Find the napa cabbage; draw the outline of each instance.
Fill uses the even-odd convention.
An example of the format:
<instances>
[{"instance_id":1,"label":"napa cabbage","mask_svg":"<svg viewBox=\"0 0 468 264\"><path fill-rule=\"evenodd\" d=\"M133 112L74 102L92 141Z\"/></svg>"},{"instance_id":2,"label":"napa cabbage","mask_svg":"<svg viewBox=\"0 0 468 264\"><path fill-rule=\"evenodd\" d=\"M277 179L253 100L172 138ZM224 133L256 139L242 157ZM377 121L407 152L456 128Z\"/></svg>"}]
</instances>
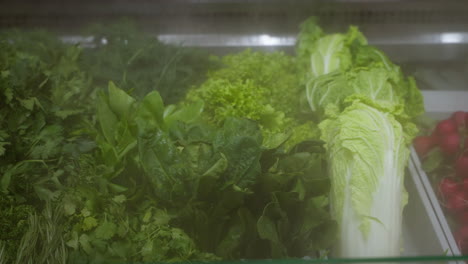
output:
<instances>
[{"instance_id":1,"label":"napa cabbage","mask_svg":"<svg viewBox=\"0 0 468 264\"><path fill-rule=\"evenodd\" d=\"M308 61L307 71L304 75L305 95L311 110L321 122L319 126L321 133L321 138L325 143L329 165L329 173L331 180L331 191L330 200L332 215L338 223L339 239L332 253L338 257L369 257L398 256L401 252L401 231L403 210L408 198L403 184L405 168L408 162L411 142L417 130L411 120L424 112L422 95L411 77L406 77L398 66L394 64L378 49L368 45L363 35L354 26L345 34L326 34L315 24L315 20L308 20L301 27L302 31L298 39L297 52L301 62Z\"/></svg>"},{"instance_id":2,"label":"napa cabbage","mask_svg":"<svg viewBox=\"0 0 468 264\"><path fill-rule=\"evenodd\" d=\"M398 256L401 248L401 238L402 212L408 198L403 184L405 168L408 160L410 151L408 147L416 130L414 125L409 122L399 121L394 113L402 112L392 106L384 107L374 104L370 101L354 99L344 111L321 122L319 126L322 132L322 138L326 143L332 187L331 196L332 212L334 217L340 225L339 232L339 240L335 253L343 257Z\"/></svg>"}]
</instances>

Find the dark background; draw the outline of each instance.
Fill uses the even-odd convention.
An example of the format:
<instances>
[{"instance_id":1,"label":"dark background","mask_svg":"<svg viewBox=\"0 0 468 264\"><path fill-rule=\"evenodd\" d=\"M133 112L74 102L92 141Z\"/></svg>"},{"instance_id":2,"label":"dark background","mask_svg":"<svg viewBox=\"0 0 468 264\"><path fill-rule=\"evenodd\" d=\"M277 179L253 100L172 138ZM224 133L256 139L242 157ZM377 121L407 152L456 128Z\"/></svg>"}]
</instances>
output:
<instances>
[{"instance_id":1,"label":"dark background","mask_svg":"<svg viewBox=\"0 0 468 264\"><path fill-rule=\"evenodd\" d=\"M184 35L211 34L216 35L231 34L240 36L266 34L277 36L295 36L299 30L298 25L309 16L319 17L320 24L329 32L344 31L350 24L357 25L366 36L371 44L378 46L409 73L416 76L422 89L451 90L468 90L468 0L358 0L324 1L310 0L225 0L221 1L205 0L134 0L60 1L56 0L14 1L0 0L0 29L20 28L24 29L43 28L57 33L61 36L80 35L86 26L93 23L106 23L115 21L125 17L135 21L141 29L156 36L163 34L177 34ZM441 41L442 35L447 33L462 34L462 38L452 44ZM236 50L237 47L212 47L214 53ZM292 52L293 46L278 47Z\"/></svg>"}]
</instances>

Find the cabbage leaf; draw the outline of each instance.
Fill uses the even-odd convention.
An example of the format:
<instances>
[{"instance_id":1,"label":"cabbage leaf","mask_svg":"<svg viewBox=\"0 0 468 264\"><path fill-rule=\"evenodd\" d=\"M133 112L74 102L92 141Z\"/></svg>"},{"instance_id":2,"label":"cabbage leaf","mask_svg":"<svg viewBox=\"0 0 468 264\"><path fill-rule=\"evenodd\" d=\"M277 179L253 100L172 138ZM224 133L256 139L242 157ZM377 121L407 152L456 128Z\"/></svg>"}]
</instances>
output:
<instances>
[{"instance_id":1,"label":"cabbage leaf","mask_svg":"<svg viewBox=\"0 0 468 264\"><path fill-rule=\"evenodd\" d=\"M405 169L409 155L410 138L415 134L416 128L410 123L400 123L393 114L391 108L376 107L362 100L355 99L343 112L336 116L325 120L319 126L322 131L322 138L326 143L330 165L330 169L332 188L331 195L333 215L340 225L339 232L340 239L337 248L338 255L345 257L397 256L400 252L400 239L403 208L407 202L407 194L404 189L403 182Z\"/></svg>"},{"instance_id":2,"label":"cabbage leaf","mask_svg":"<svg viewBox=\"0 0 468 264\"><path fill-rule=\"evenodd\" d=\"M322 121L319 126L327 152L331 182L331 203L332 215L338 223L338 233L339 237L334 254L340 257L369 257L398 256L400 253L402 213L407 200L407 195L403 183L405 168L409 158L411 140L416 134L417 129L411 120L424 112L422 95L411 77L406 77L398 66L394 64L377 48L367 45L367 41L357 28L351 26L347 34L324 34L313 19L305 22L309 25L304 25L298 44L298 54L309 61L308 70L305 74L305 96L314 115Z\"/></svg>"}]
</instances>

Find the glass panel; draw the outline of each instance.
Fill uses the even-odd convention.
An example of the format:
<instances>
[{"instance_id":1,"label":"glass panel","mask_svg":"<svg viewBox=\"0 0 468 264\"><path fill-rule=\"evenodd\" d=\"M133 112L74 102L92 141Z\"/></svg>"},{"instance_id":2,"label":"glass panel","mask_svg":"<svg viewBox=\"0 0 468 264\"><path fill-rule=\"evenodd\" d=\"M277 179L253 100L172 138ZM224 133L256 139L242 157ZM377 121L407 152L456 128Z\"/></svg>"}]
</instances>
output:
<instances>
[{"instance_id":1,"label":"glass panel","mask_svg":"<svg viewBox=\"0 0 468 264\"><path fill-rule=\"evenodd\" d=\"M319 263L434 263L457 262L464 263L461 261L468 261L468 256L420 256L416 257L406 257L384 258L361 258L349 259L351 258L343 259L298 259L276 260L252 260L232 261L210 262L208 263L231 264L296 264ZM189 262L192 263L200 264L205 262Z\"/></svg>"},{"instance_id":2,"label":"glass panel","mask_svg":"<svg viewBox=\"0 0 468 264\"><path fill-rule=\"evenodd\" d=\"M350 24L357 24L369 39L368 43L377 46L408 75L414 75L425 98L426 111L433 118L445 118L451 111L468 110L466 97L468 40L468 2L460 5L455 1L442 5L437 1L377 1L385 4L368 4L364 1L331 1L327 5L299 0L287 5L280 1L270 4L262 0L231 0L226 6L216 1L154 1L116 1L115 5L76 1L62 6L47 0L40 3L0 3L0 30L13 27L28 29L40 26L59 34L57 38L34 33L28 36L15 32L0 40L0 180L0 236L0 255L0 263L7 263L7 256L14 256L10 242L20 246L18 262L35 254L44 259L51 255L63 260L69 253L105 261L108 256L118 257L130 255L150 259L168 247L175 251L166 254L178 260L181 247L189 257L206 252L193 253L196 244L202 241L208 252L236 250L236 238L254 233L260 249L274 246L278 236L293 233L283 227L310 226L308 242L315 238L311 232L335 230L330 216L327 198L311 199L317 190L308 191L304 179L285 183L284 178L306 174L292 170L305 164L300 154L291 159L286 152L276 152L290 134L284 133L271 138L268 147L259 144L260 129L283 122L284 113L276 110L275 105L254 99L248 94L236 103L252 102L255 113L247 119L265 118L253 128L246 125L237 131L215 131L205 124L188 128L180 123L196 120L206 104L194 104L182 111L173 106L165 108L156 94L137 107L147 93L156 89L163 95L183 86L184 90L168 103L178 103L188 89L203 82L208 73L221 66L220 60L214 60L209 56L232 54L249 48L253 51L279 51L294 56L300 23L312 14L320 16L325 32L344 32ZM306 258L193 262L186 263L252 263L264 264L347 263L464 263L468 256L462 256L452 230L454 225L437 192L437 184L424 171L420 160L412 149L404 184L410 198L403 212L401 257L335 258L333 254L319 254L315 244L307 253L328 256L320 259ZM234 180L223 182L220 188L200 195L199 190L228 178L230 171L255 174L256 179L282 173L287 168L290 172L255 190L266 191L256 202L262 204L251 213L250 195L255 192ZM95 27L95 35L82 30L87 22L108 22L129 12L146 32L133 36L133 41L122 37L130 27L113 28L108 38L104 32L107 27ZM245 66L248 76L254 78L270 65ZM319 223L295 223L308 213L322 216ZM248 163L245 157L234 157L243 151L254 158L252 163L233 168L232 164ZM263 85L242 80L236 83L253 90ZM204 180L195 187L193 178L185 178L187 170ZM326 174L321 160L308 169ZM310 113L299 112L303 122L316 118ZM217 241L199 237L218 231ZM246 137L231 144L222 141L240 135ZM301 203L301 217L292 209L295 202ZM199 226L203 230L190 238L188 233ZM183 206L201 196L194 207ZM274 60L291 66L281 55ZM304 205L313 205L316 211L309 213ZM287 99L290 94L288 86L281 93ZM264 113L257 109L257 105L268 105ZM267 72L266 79L277 76L277 72ZM282 168L278 159L290 158ZM266 169L256 164L267 159ZM235 79L241 74L221 74ZM286 246L282 244L274 249L285 251ZM316 184L328 189L329 182ZM109 81L115 81L121 90L112 84L107 87ZM182 196L181 200L171 199L175 194ZM45 245L54 246L54 255ZM290 79L276 78L277 83ZM23 38L31 41L19 45ZM309 104L298 100L296 105ZM313 147L302 145L293 149ZM168 49L159 53L161 46Z\"/></svg>"}]
</instances>

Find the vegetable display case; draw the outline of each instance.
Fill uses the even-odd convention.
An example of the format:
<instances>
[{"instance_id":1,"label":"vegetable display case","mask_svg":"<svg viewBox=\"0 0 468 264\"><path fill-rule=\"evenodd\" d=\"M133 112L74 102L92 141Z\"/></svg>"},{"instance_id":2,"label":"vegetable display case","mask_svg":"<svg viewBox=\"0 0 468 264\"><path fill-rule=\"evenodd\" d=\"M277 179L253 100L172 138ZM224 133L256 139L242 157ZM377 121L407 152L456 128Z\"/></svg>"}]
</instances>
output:
<instances>
[{"instance_id":1,"label":"vegetable display case","mask_svg":"<svg viewBox=\"0 0 468 264\"><path fill-rule=\"evenodd\" d=\"M81 4L59 5L57 1L44 1L42 5L11 3L0 9L1 27L28 27L41 26L60 33L65 43L77 43L92 48L93 40L90 36L80 35L76 29L82 26L83 20L90 22L106 22L123 15L131 17L143 25L145 29L163 42L201 48L218 55L236 52L248 48L271 51L280 50L292 52L296 43L297 25L310 15L318 16L323 26L329 31L343 31L350 24L358 25L372 44L380 48L396 63L401 65L405 74L414 74L423 93L427 114L437 119L457 110L467 110L467 93L463 91L454 92L448 90L466 90L468 82L465 75L468 57L467 5L452 0L444 4L433 1L384 1L372 4L361 1L323 3L319 1L294 1L289 3L262 1L229 1L223 4L212 1L163 1L158 4L147 1L131 4L124 1L114 1L113 5L104 5L88 2ZM403 213L402 240L402 257L398 258L346 259L328 259L256 260L251 262L281 263L394 262L407 262L411 263L438 262L463 263L465 257L459 257L460 253L439 204L435 193L421 168L420 162L413 149L405 178L405 187L409 194L409 200Z\"/></svg>"}]
</instances>

